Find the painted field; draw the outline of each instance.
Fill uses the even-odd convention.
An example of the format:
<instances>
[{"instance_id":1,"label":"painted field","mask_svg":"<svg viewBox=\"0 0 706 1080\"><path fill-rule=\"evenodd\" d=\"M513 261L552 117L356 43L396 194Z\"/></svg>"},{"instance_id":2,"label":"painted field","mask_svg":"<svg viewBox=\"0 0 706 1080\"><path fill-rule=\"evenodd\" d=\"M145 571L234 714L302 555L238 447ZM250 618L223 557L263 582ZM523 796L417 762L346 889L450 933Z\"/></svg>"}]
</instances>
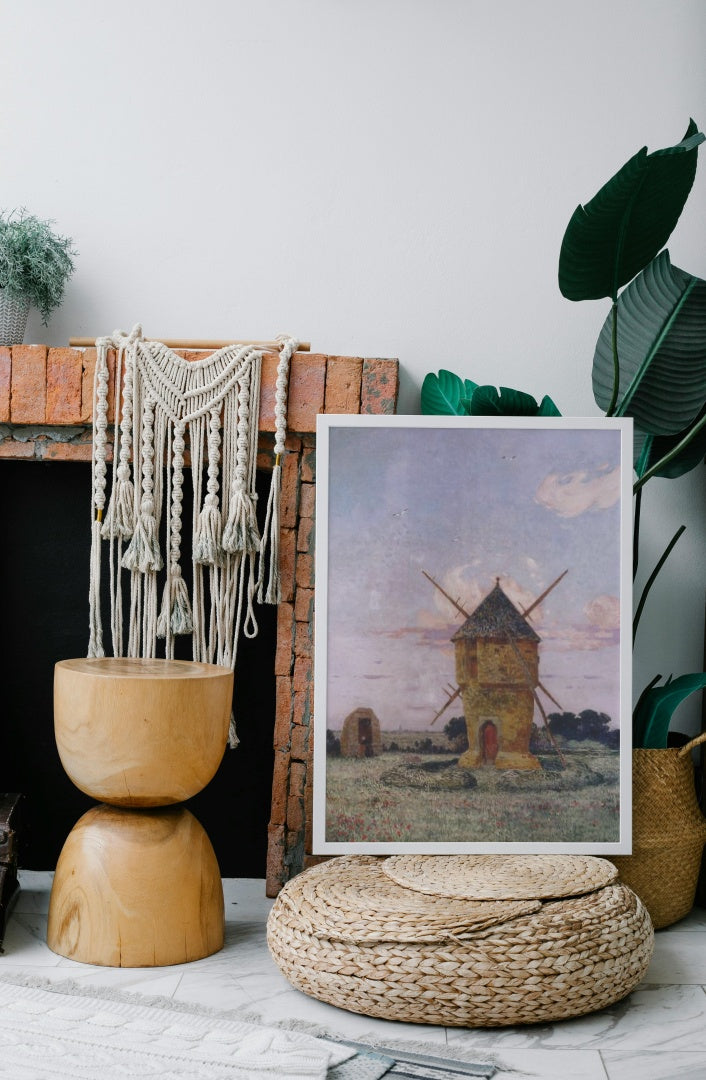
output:
<instances>
[{"instance_id":1,"label":"painted field","mask_svg":"<svg viewBox=\"0 0 706 1080\"><path fill-rule=\"evenodd\" d=\"M540 756L544 769L530 772L502 772L490 766L472 771L475 786L459 786L466 779L455 765L458 755L387 751L376 757L358 758L328 757L327 764L326 842L469 842L517 843L542 842L590 843L613 842L619 840L619 752L571 743L563 748L568 768L558 770L556 757Z\"/></svg>"}]
</instances>

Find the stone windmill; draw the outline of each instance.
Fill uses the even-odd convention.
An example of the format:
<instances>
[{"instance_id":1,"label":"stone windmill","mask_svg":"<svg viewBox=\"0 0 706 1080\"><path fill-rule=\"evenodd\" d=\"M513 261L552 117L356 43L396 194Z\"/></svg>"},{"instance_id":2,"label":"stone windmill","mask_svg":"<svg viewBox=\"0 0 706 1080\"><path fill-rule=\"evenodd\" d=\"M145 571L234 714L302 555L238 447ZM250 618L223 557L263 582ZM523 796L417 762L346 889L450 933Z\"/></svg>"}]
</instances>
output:
<instances>
[{"instance_id":1,"label":"stone windmill","mask_svg":"<svg viewBox=\"0 0 706 1080\"><path fill-rule=\"evenodd\" d=\"M465 621L450 639L454 642L457 687L449 690L445 704L431 722L436 721L458 697L462 700L468 737L469 748L458 761L461 767L474 769L486 764L501 769L536 769L541 767L539 760L529 751L535 703L539 709L551 740L564 766L565 761L549 729L546 713L538 694L539 689L555 704L561 708L539 679L539 637L527 618L559 583L568 571L564 571L533 603L521 611L508 598L497 579L494 587L470 614L440 586L425 570L424 575L464 617Z\"/></svg>"}]
</instances>

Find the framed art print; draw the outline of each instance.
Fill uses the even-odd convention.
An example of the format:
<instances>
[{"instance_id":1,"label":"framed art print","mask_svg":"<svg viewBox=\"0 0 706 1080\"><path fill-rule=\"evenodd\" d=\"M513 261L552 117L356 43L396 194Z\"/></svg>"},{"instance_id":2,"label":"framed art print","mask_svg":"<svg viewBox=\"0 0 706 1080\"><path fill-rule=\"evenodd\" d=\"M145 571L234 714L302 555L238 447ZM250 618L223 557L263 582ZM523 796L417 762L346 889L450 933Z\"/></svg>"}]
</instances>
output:
<instances>
[{"instance_id":1,"label":"framed art print","mask_svg":"<svg viewBox=\"0 0 706 1080\"><path fill-rule=\"evenodd\" d=\"M631 572L631 420L321 415L317 431L316 602L313 852L323 854L542 852L617 854L630 852Z\"/></svg>"}]
</instances>

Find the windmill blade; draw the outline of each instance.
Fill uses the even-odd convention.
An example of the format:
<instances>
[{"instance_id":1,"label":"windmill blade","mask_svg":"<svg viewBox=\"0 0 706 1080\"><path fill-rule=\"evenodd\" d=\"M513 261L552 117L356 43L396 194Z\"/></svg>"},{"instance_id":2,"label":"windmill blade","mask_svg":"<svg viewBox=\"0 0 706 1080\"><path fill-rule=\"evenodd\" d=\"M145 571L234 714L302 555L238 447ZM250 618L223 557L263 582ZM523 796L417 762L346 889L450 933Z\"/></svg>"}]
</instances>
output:
<instances>
[{"instance_id":1,"label":"windmill blade","mask_svg":"<svg viewBox=\"0 0 706 1080\"><path fill-rule=\"evenodd\" d=\"M563 712L563 707L545 686L539 680L537 685L540 690Z\"/></svg>"},{"instance_id":2,"label":"windmill blade","mask_svg":"<svg viewBox=\"0 0 706 1080\"><path fill-rule=\"evenodd\" d=\"M453 693L448 694L447 701L437 713L431 721L430 726L433 725L452 703L455 700L461 695L461 689L459 685Z\"/></svg>"},{"instance_id":3,"label":"windmill blade","mask_svg":"<svg viewBox=\"0 0 706 1080\"><path fill-rule=\"evenodd\" d=\"M429 573L422 569L422 573L465 618L469 618L470 614L455 600L443 588Z\"/></svg>"},{"instance_id":4,"label":"windmill blade","mask_svg":"<svg viewBox=\"0 0 706 1080\"><path fill-rule=\"evenodd\" d=\"M521 612L522 616L526 618L546 597L559 583L568 572L568 568L536 599L533 602L530 606Z\"/></svg>"},{"instance_id":5,"label":"windmill blade","mask_svg":"<svg viewBox=\"0 0 706 1080\"><path fill-rule=\"evenodd\" d=\"M532 674L513 637L508 634L508 639L524 671L528 687L531 690L533 697L542 717L548 737L560 760L563 767L567 768L567 762L552 733L549 724L547 714L537 693L533 681Z\"/></svg>"}]
</instances>

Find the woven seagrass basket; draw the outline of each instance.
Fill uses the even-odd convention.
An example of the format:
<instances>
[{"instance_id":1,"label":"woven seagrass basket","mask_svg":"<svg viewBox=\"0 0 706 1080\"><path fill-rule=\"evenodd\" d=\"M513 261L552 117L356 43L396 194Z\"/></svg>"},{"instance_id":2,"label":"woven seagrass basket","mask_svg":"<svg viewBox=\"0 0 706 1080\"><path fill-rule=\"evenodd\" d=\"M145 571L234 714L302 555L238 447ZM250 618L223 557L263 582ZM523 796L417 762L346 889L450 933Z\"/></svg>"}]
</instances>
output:
<instances>
[{"instance_id":1,"label":"woven seagrass basket","mask_svg":"<svg viewBox=\"0 0 706 1080\"><path fill-rule=\"evenodd\" d=\"M495 1026L544 1022L578 1016L607 1006L626 996L644 976L652 953L654 937L649 915L633 891L615 881L616 872L604 859L585 860L601 865L599 888L581 880L574 895L559 899L531 899L525 889L491 890L494 899L436 895L406 887L385 872L385 860L369 856L344 856L307 870L284 885L269 915L267 935L271 954L287 979L304 993L350 1011L393 1020L451 1026ZM488 860L486 876L492 876L492 856L477 856ZM563 857L532 856L533 860L549 859L555 864Z\"/></svg>"},{"instance_id":2,"label":"woven seagrass basket","mask_svg":"<svg viewBox=\"0 0 706 1080\"><path fill-rule=\"evenodd\" d=\"M5 346L23 343L30 304L28 299L12 297L8 295L5 289L0 288L0 345Z\"/></svg>"},{"instance_id":3,"label":"woven seagrass basket","mask_svg":"<svg viewBox=\"0 0 706 1080\"><path fill-rule=\"evenodd\" d=\"M651 749L635 749L632 753L633 779L633 853L629 856L616 856L611 860L618 869L620 880L637 893L647 908L655 929L666 927L687 915L693 906L706 833L706 821L700 811L695 793L693 768L690 753L693 748L706 740L706 732L681 748Z\"/></svg>"}]
</instances>

